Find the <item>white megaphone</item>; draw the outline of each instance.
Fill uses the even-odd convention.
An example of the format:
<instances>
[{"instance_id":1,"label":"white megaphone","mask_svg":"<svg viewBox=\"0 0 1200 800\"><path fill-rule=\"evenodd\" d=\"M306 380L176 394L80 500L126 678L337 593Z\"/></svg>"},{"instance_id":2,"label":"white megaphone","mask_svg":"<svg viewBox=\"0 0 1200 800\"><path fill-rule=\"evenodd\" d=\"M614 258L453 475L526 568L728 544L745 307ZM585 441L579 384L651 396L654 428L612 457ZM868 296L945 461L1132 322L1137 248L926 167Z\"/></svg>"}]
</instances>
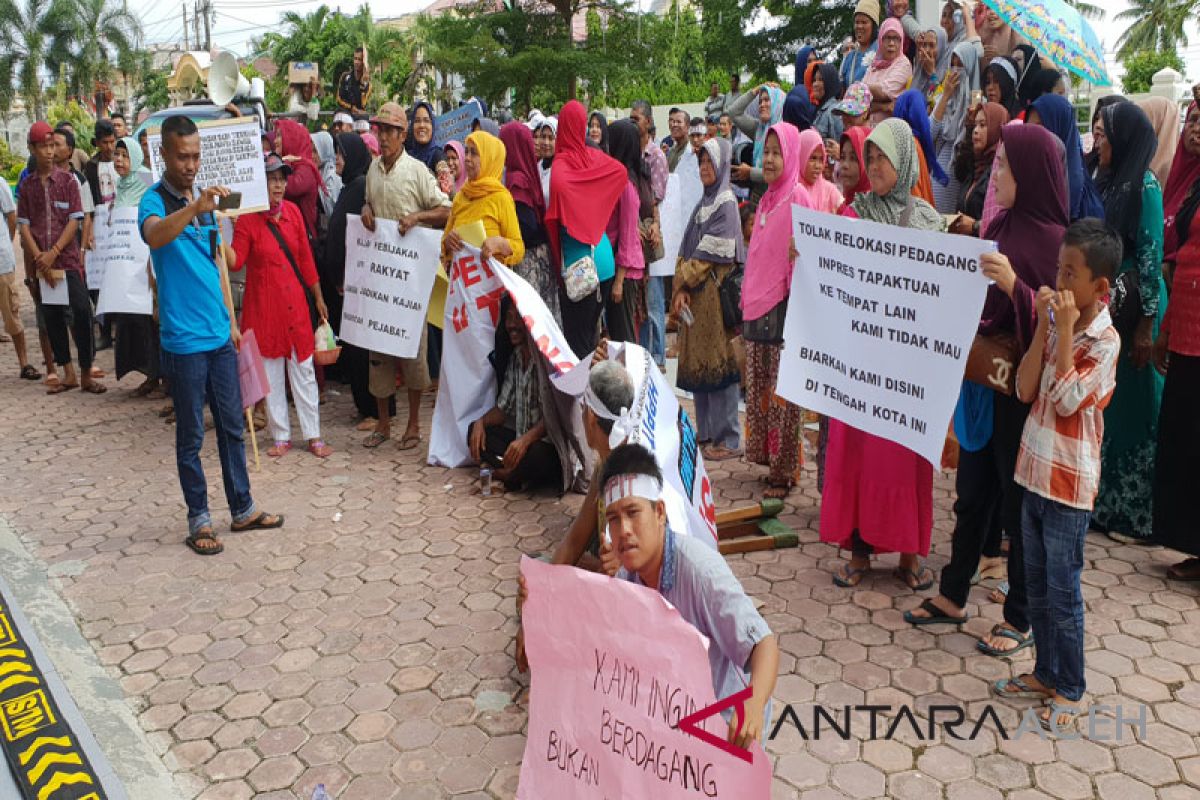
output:
<instances>
[{"instance_id":1,"label":"white megaphone","mask_svg":"<svg viewBox=\"0 0 1200 800\"><path fill-rule=\"evenodd\" d=\"M207 86L209 99L218 106L224 106L237 97L245 97L250 91L250 84L246 77L240 73L236 58L229 51L222 51L215 56L209 69Z\"/></svg>"}]
</instances>

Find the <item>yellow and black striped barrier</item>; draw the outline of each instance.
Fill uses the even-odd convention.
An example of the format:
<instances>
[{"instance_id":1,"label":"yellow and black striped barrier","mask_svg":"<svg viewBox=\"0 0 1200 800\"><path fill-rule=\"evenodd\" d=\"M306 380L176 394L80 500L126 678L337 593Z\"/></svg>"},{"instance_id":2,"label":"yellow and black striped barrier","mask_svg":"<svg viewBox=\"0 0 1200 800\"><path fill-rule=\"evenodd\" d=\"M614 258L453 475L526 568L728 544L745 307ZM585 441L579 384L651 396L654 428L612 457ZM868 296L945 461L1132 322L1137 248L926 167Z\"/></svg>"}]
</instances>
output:
<instances>
[{"instance_id":1,"label":"yellow and black striped barrier","mask_svg":"<svg viewBox=\"0 0 1200 800\"><path fill-rule=\"evenodd\" d=\"M96 773L49 691L41 669L30 653L20 630L13 625L5 599L0 595L0 744L24 800L107 800L107 796Z\"/></svg>"}]
</instances>

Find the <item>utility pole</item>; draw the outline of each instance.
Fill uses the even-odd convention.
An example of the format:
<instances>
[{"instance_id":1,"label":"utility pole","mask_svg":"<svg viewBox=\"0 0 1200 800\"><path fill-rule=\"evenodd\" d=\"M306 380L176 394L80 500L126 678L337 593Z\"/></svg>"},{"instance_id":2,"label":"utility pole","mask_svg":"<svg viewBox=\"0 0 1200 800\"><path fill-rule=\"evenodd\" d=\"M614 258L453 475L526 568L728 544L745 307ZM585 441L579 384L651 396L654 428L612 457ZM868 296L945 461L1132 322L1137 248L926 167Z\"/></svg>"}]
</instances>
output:
<instances>
[{"instance_id":1,"label":"utility pole","mask_svg":"<svg viewBox=\"0 0 1200 800\"><path fill-rule=\"evenodd\" d=\"M211 3L210 0L204 0L204 17L205 39L205 49L211 51L211 40L210 21L212 13Z\"/></svg>"},{"instance_id":2,"label":"utility pole","mask_svg":"<svg viewBox=\"0 0 1200 800\"><path fill-rule=\"evenodd\" d=\"M194 36L193 37L196 48L199 49L200 43L200 29L199 25L200 21L200 10L199 1L194 6L192 19Z\"/></svg>"},{"instance_id":3,"label":"utility pole","mask_svg":"<svg viewBox=\"0 0 1200 800\"><path fill-rule=\"evenodd\" d=\"M185 52L189 50L188 25L186 3L184 3L182 7L183 17L183 28L184 50Z\"/></svg>"}]
</instances>

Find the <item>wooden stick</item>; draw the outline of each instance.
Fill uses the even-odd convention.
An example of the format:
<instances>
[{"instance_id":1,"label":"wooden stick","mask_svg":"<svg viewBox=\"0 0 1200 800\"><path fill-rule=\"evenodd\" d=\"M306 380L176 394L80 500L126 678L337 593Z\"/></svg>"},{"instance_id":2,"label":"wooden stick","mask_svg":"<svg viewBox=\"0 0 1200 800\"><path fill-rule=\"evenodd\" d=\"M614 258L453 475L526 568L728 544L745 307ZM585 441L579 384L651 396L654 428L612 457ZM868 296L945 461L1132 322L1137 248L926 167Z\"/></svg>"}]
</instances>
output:
<instances>
[{"instance_id":1,"label":"wooden stick","mask_svg":"<svg viewBox=\"0 0 1200 800\"><path fill-rule=\"evenodd\" d=\"M244 411L247 419L249 435L251 440L255 464L255 472L261 471L261 465L255 427L253 417L252 407L246 407Z\"/></svg>"},{"instance_id":2,"label":"wooden stick","mask_svg":"<svg viewBox=\"0 0 1200 800\"><path fill-rule=\"evenodd\" d=\"M774 517L779 515L783 509L782 501L775 499L767 499L747 507L731 509L716 514L716 523L720 526L738 522L743 522L764 517Z\"/></svg>"}]
</instances>

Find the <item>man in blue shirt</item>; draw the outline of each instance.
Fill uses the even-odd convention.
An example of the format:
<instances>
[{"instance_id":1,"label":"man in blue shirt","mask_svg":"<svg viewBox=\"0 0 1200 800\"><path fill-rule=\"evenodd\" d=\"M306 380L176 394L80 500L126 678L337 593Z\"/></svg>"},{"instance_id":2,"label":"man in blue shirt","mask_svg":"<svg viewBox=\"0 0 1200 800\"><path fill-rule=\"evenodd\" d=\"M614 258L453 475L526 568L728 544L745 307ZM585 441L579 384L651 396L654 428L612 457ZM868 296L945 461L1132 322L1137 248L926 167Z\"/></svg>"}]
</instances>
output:
<instances>
[{"instance_id":1,"label":"man in blue shirt","mask_svg":"<svg viewBox=\"0 0 1200 800\"><path fill-rule=\"evenodd\" d=\"M666 506L662 498L663 477L652 453L640 444L621 444L607 457L601 478L607 536L600 553L607 571L614 556L622 565L615 578L642 584L661 593L688 621L711 641L708 652L716 700L722 700L751 685L753 694L744 704L744 719L729 718L728 742L744 749L753 741L762 740L766 725L766 708L778 675L779 649L777 640L720 553L694 537L681 535L667 528Z\"/></svg>"},{"instance_id":2,"label":"man in blue shirt","mask_svg":"<svg viewBox=\"0 0 1200 800\"><path fill-rule=\"evenodd\" d=\"M170 116L161 126L164 177L143 195L139 209L139 229L150 248L157 279L163 373L169 380L176 418L177 469L188 512L189 535L185 543L199 555L214 555L223 551L223 545L215 535L208 507L206 482L199 454L204 438L204 402L207 395L213 418L226 495L235 532L282 527L284 517L256 510L251 494L243 438L243 418L236 349L241 339L228 289L216 262L218 230L213 214L220 198L230 194L225 187L210 187L196 194L192 189L200 166L201 148L198 129L187 116Z\"/></svg>"}]
</instances>

